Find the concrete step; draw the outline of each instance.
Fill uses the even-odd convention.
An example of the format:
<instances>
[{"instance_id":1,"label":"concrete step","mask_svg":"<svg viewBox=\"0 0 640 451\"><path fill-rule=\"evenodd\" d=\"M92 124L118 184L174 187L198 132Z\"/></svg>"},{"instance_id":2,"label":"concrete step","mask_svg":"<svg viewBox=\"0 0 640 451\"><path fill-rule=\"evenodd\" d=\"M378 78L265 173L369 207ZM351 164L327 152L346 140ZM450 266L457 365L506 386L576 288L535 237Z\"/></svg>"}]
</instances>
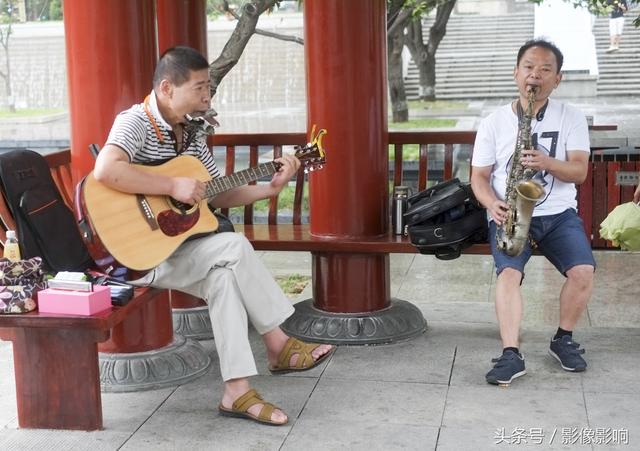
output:
<instances>
[{"instance_id":1,"label":"concrete step","mask_svg":"<svg viewBox=\"0 0 640 451\"><path fill-rule=\"evenodd\" d=\"M461 99L509 97L516 93L512 75L517 48L534 34L534 11L532 7L523 13L513 13L506 16L480 16L468 15L452 16L447 25L447 32L440 45L436 57L437 97L443 99ZM616 53L606 53L609 43L608 17L596 18L593 28L596 44L600 76L598 82L598 95L637 95L640 89L640 57L640 29L636 29L631 23L640 10L628 12L623 35L623 49ZM409 98L416 98L418 94L418 69L411 60L405 81L405 88ZM423 32L427 41L432 19L423 21Z\"/></svg>"},{"instance_id":2,"label":"concrete step","mask_svg":"<svg viewBox=\"0 0 640 451\"><path fill-rule=\"evenodd\" d=\"M637 96L638 92L637 89L614 89L616 90L602 89L597 88L597 96L618 97L624 97ZM453 97L448 97L446 99L449 99ZM445 99L444 96L442 99Z\"/></svg>"},{"instance_id":3,"label":"concrete step","mask_svg":"<svg viewBox=\"0 0 640 451\"><path fill-rule=\"evenodd\" d=\"M447 25L447 33L440 44L436 58L437 96L443 99L452 98L485 98L511 96L515 90L511 74L517 47L533 34L533 7L524 13L512 13L507 16L480 16L470 15L452 16ZM418 98L418 69L411 60L405 82L405 89L409 98ZM424 40L428 39L429 28L434 21L430 18L423 22ZM481 82L478 75L481 74Z\"/></svg>"}]
</instances>

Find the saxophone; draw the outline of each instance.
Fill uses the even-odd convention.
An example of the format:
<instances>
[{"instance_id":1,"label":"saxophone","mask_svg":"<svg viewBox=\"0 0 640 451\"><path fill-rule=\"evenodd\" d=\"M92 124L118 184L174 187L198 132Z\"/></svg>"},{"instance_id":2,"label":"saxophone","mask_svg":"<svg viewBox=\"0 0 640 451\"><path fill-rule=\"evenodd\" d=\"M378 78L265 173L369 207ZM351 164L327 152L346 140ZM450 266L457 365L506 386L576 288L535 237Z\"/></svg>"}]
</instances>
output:
<instances>
[{"instance_id":1,"label":"saxophone","mask_svg":"<svg viewBox=\"0 0 640 451\"><path fill-rule=\"evenodd\" d=\"M530 86L527 108L519 122L516 144L505 192L505 202L508 206L506 219L496 232L497 247L510 256L517 256L522 252L529 239L529 231L533 212L536 202L546 193L542 185L533 179L536 171L529 168L525 169L521 162L522 150L532 149L531 124L536 91L536 87Z\"/></svg>"}]
</instances>

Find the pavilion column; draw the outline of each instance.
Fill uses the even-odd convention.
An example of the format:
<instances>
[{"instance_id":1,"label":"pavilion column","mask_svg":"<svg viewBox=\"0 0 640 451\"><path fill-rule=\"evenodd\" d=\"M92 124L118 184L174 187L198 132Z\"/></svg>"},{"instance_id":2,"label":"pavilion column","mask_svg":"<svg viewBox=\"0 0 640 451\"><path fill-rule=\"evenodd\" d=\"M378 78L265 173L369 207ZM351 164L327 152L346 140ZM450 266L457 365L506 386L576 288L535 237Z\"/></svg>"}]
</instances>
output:
<instances>
[{"instance_id":1,"label":"pavilion column","mask_svg":"<svg viewBox=\"0 0 640 451\"><path fill-rule=\"evenodd\" d=\"M330 239L364 240L389 233L389 212L386 53L386 0L305 0L304 5L308 131L315 124L328 132L323 141L327 154L327 162L323 170L310 174L310 233ZM390 299L389 255L385 253L353 253L313 252L313 299L296 305L296 313L284 326L289 333L311 340L339 343L373 343L388 342L422 333L426 325L421 313L409 303Z\"/></svg>"},{"instance_id":2,"label":"pavilion column","mask_svg":"<svg viewBox=\"0 0 640 451\"><path fill-rule=\"evenodd\" d=\"M103 145L116 115L144 98L150 90L153 72L157 59L155 24L155 0L64 0L64 19L70 116L71 122L71 149L74 181L78 181L93 169L94 161L88 150L89 144Z\"/></svg>"},{"instance_id":3,"label":"pavilion column","mask_svg":"<svg viewBox=\"0 0 640 451\"><path fill-rule=\"evenodd\" d=\"M174 46L189 46L199 51L206 58L208 54L207 49L207 31L206 0L157 0L157 22L159 54ZM173 315L173 326L176 333L195 339L213 339L213 334L207 305L203 300L191 295L171 289L171 303Z\"/></svg>"},{"instance_id":4,"label":"pavilion column","mask_svg":"<svg viewBox=\"0 0 640 451\"><path fill-rule=\"evenodd\" d=\"M64 20L71 131L71 149L73 177L76 182L93 169L94 161L88 149L89 144L96 143L100 146L104 144L116 115L136 103L141 102L151 89L153 73L157 59L155 0L64 0ZM167 291L162 291L155 299L131 314L111 331L109 340L99 345L102 389L106 391L133 391L183 383L204 373L210 363L210 358L199 344L173 333L170 299ZM162 369L154 372L148 368Z\"/></svg>"},{"instance_id":5,"label":"pavilion column","mask_svg":"<svg viewBox=\"0 0 640 451\"><path fill-rule=\"evenodd\" d=\"M159 54L161 54L170 47L181 45L189 46L199 51L207 58L207 31L206 0L157 0L157 12L158 42Z\"/></svg>"}]
</instances>

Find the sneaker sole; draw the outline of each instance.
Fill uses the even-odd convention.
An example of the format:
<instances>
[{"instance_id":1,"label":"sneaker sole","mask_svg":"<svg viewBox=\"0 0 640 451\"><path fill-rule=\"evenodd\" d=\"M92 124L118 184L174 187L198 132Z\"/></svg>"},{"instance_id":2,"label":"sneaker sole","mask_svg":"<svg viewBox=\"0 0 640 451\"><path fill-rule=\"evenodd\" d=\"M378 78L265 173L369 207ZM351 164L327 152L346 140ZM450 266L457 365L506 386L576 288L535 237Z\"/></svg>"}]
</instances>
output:
<instances>
[{"instance_id":1,"label":"sneaker sole","mask_svg":"<svg viewBox=\"0 0 640 451\"><path fill-rule=\"evenodd\" d=\"M523 371L516 373L508 380L491 380L487 379L488 384L499 385L509 385L513 380L526 374L526 370L523 370Z\"/></svg>"},{"instance_id":2,"label":"sneaker sole","mask_svg":"<svg viewBox=\"0 0 640 451\"><path fill-rule=\"evenodd\" d=\"M562 362L562 361L558 355L550 349L549 349L548 353L553 357L559 362L561 367L566 371L573 372L582 372L586 370L586 366L585 368L573 368L565 367Z\"/></svg>"}]
</instances>

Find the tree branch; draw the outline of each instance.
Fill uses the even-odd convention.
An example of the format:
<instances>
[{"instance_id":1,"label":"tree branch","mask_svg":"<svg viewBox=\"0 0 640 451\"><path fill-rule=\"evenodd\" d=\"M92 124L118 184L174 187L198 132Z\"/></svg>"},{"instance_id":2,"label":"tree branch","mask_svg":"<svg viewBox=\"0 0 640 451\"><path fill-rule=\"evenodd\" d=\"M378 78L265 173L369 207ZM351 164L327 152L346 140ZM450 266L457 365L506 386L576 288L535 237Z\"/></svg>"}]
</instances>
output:
<instances>
[{"instance_id":1,"label":"tree branch","mask_svg":"<svg viewBox=\"0 0 640 451\"><path fill-rule=\"evenodd\" d=\"M274 6L276 0L254 0L245 4L242 8L242 13L239 17L235 29L217 59L212 62L209 67L209 71L211 84L210 93L212 98L217 91L217 87L226 74L236 65L251 37L255 33L256 27L260 14ZM228 3L225 1L225 8L228 8Z\"/></svg>"},{"instance_id":2,"label":"tree branch","mask_svg":"<svg viewBox=\"0 0 640 451\"><path fill-rule=\"evenodd\" d=\"M304 46L304 39L297 36L291 35L286 35L268 31L256 28L255 30L255 34L273 38L284 41L293 42Z\"/></svg>"},{"instance_id":3,"label":"tree branch","mask_svg":"<svg viewBox=\"0 0 640 451\"><path fill-rule=\"evenodd\" d=\"M413 11L411 8L402 8L395 16L392 20L390 24L388 22L387 31L388 35L394 34L396 30L400 27L404 28L404 27L411 16Z\"/></svg>"},{"instance_id":4,"label":"tree branch","mask_svg":"<svg viewBox=\"0 0 640 451\"><path fill-rule=\"evenodd\" d=\"M294 42L301 45L304 45L304 40L300 37L272 32L256 28L255 30L255 34L273 38L284 41ZM224 2L224 11L228 13L232 16L238 21L241 17L233 10L228 6L228 2Z\"/></svg>"}]
</instances>

